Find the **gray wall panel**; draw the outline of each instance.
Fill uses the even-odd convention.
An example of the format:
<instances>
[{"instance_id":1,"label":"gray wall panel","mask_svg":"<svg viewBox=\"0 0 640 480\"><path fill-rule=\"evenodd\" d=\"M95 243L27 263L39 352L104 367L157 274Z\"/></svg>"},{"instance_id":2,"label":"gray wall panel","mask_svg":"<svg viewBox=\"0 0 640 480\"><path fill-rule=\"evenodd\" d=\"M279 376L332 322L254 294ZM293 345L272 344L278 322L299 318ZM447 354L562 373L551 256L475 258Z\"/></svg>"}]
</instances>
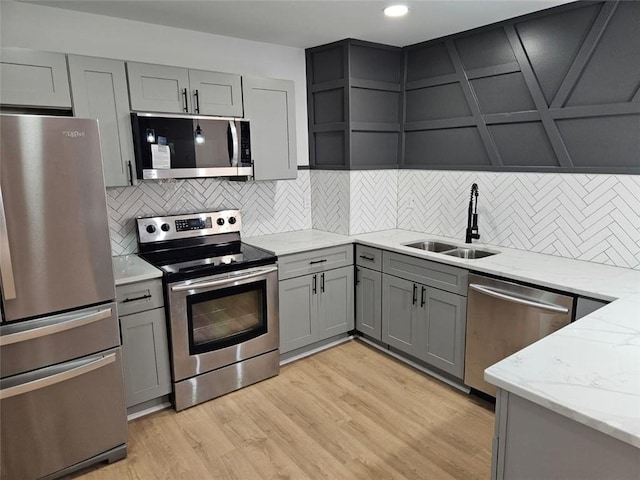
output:
<instances>
[{"instance_id":1,"label":"gray wall panel","mask_svg":"<svg viewBox=\"0 0 640 480\"><path fill-rule=\"evenodd\" d=\"M628 102L636 92L640 84L640 2L621 2L596 48L592 56L567 102L567 106L593 105L623 102Z\"/></svg>"},{"instance_id":2,"label":"gray wall panel","mask_svg":"<svg viewBox=\"0 0 640 480\"><path fill-rule=\"evenodd\" d=\"M465 99L463 91L459 83L406 91L405 116L405 121L410 122L471 116L471 112Z\"/></svg>"},{"instance_id":3,"label":"gray wall panel","mask_svg":"<svg viewBox=\"0 0 640 480\"><path fill-rule=\"evenodd\" d=\"M593 5L539 18L516 24L516 28L543 91L548 105L552 101L581 46L601 7L598 3Z\"/></svg>"},{"instance_id":4,"label":"gray wall panel","mask_svg":"<svg viewBox=\"0 0 640 480\"><path fill-rule=\"evenodd\" d=\"M560 166L541 122L532 122L530 123L498 124L489 126L490 131L505 166Z\"/></svg>"},{"instance_id":5,"label":"gray wall panel","mask_svg":"<svg viewBox=\"0 0 640 480\"><path fill-rule=\"evenodd\" d=\"M344 89L338 89L326 90L312 93L313 103L314 122L316 125L328 123L344 122Z\"/></svg>"},{"instance_id":6,"label":"gray wall panel","mask_svg":"<svg viewBox=\"0 0 640 480\"><path fill-rule=\"evenodd\" d=\"M345 166L345 135L344 131L336 131L334 132L318 132L314 134L315 138L315 163L319 166Z\"/></svg>"},{"instance_id":7,"label":"gray wall panel","mask_svg":"<svg viewBox=\"0 0 640 480\"><path fill-rule=\"evenodd\" d=\"M370 122L399 123L400 93L387 91L356 88L351 88L351 122Z\"/></svg>"},{"instance_id":8,"label":"gray wall panel","mask_svg":"<svg viewBox=\"0 0 640 480\"><path fill-rule=\"evenodd\" d=\"M409 132L405 132L405 151L404 164L408 166L419 165L427 167L432 166L461 165L468 166L491 165L484 148L477 128L473 127L461 128L434 130Z\"/></svg>"},{"instance_id":9,"label":"gray wall panel","mask_svg":"<svg viewBox=\"0 0 640 480\"><path fill-rule=\"evenodd\" d=\"M394 50L375 48L352 44L350 54L350 74L352 78L366 79L394 83L399 83L401 80L401 69L402 53L400 49Z\"/></svg>"},{"instance_id":10,"label":"gray wall panel","mask_svg":"<svg viewBox=\"0 0 640 480\"><path fill-rule=\"evenodd\" d=\"M637 174L640 168L640 115L629 115L627 116L618 116L583 118L558 120L557 125L576 167L596 167L605 165L611 167L634 167Z\"/></svg>"},{"instance_id":11,"label":"gray wall panel","mask_svg":"<svg viewBox=\"0 0 640 480\"><path fill-rule=\"evenodd\" d=\"M535 106L521 72L507 74L476 79L470 82L472 86L479 103L480 110L482 114L519 112L523 111L536 110Z\"/></svg>"},{"instance_id":12,"label":"gray wall panel","mask_svg":"<svg viewBox=\"0 0 640 480\"><path fill-rule=\"evenodd\" d=\"M444 43L438 43L416 48L408 48L406 58L407 65L406 68L407 72L406 77L407 82L444 75L451 74L455 72L454 68Z\"/></svg>"},{"instance_id":13,"label":"gray wall panel","mask_svg":"<svg viewBox=\"0 0 640 480\"><path fill-rule=\"evenodd\" d=\"M333 48L316 51L311 54L312 60L312 74L311 83L316 84L328 81L336 80L344 78L343 57L343 46L340 45Z\"/></svg>"},{"instance_id":14,"label":"gray wall panel","mask_svg":"<svg viewBox=\"0 0 640 480\"><path fill-rule=\"evenodd\" d=\"M516 60L504 31L500 27L473 35L462 37L455 41L455 45L457 49L465 69L466 70L510 63L515 62Z\"/></svg>"},{"instance_id":15,"label":"gray wall panel","mask_svg":"<svg viewBox=\"0 0 640 480\"><path fill-rule=\"evenodd\" d=\"M399 134L395 132L369 132L353 131L351 134L352 149L351 160L351 165L355 167L366 166L382 166L397 165L398 161L398 148Z\"/></svg>"}]
</instances>

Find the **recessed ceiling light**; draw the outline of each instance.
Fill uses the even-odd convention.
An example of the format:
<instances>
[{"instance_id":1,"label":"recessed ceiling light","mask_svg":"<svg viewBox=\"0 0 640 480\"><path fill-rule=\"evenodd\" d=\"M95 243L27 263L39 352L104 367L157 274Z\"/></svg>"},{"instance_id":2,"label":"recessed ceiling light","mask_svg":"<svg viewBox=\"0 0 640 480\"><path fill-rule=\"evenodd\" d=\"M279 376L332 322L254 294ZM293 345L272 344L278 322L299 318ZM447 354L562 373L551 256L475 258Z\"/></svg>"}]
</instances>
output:
<instances>
[{"instance_id":1,"label":"recessed ceiling light","mask_svg":"<svg viewBox=\"0 0 640 480\"><path fill-rule=\"evenodd\" d=\"M384 14L389 17L400 17L406 15L408 12L408 7L404 5L393 5L386 7L384 10Z\"/></svg>"}]
</instances>

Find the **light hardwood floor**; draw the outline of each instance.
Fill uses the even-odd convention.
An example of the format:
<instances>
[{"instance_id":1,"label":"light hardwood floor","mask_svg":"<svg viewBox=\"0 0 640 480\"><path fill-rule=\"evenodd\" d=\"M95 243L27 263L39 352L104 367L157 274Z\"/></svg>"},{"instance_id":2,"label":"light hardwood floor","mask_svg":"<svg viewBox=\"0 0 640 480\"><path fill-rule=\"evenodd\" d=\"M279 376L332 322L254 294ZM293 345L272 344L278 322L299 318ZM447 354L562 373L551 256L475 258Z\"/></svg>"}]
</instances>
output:
<instances>
[{"instance_id":1,"label":"light hardwood floor","mask_svg":"<svg viewBox=\"0 0 640 480\"><path fill-rule=\"evenodd\" d=\"M83 480L160 479L236 479L240 480L263 479L403 479L464 480L489 478L494 415L491 405L470 397L399 362L357 341L350 341L283 367L279 376L178 413L168 409L129 423L128 457L124 460L92 470L78 477Z\"/></svg>"}]
</instances>

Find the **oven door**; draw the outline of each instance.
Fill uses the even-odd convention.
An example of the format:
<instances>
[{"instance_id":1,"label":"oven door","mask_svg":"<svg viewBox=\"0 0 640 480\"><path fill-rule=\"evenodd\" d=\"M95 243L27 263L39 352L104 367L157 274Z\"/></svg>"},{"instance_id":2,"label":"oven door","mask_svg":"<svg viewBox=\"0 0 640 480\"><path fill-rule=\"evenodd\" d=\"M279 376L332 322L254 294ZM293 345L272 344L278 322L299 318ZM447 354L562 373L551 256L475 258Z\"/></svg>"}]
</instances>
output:
<instances>
[{"instance_id":1,"label":"oven door","mask_svg":"<svg viewBox=\"0 0 640 480\"><path fill-rule=\"evenodd\" d=\"M173 376L175 382L217 369L279 348L278 286L277 267L272 265L169 284L167 288L173 362Z\"/></svg>"}]
</instances>

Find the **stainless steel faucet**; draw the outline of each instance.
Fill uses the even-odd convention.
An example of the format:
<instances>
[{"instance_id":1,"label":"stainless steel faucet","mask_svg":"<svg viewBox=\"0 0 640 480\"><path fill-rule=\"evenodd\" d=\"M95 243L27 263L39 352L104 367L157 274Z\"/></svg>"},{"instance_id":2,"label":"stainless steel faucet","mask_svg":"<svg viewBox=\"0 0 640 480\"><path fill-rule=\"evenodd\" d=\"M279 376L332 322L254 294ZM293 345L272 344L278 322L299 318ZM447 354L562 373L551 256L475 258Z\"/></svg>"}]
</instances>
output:
<instances>
[{"instance_id":1,"label":"stainless steel faucet","mask_svg":"<svg viewBox=\"0 0 640 480\"><path fill-rule=\"evenodd\" d=\"M477 218L478 220L477 208L478 186L476 183L472 183L470 198L468 209L468 218L466 232L466 236L465 243L472 243L472 239L479 239L480 235L478 231Z\"/></svg>"}]
</instances>

